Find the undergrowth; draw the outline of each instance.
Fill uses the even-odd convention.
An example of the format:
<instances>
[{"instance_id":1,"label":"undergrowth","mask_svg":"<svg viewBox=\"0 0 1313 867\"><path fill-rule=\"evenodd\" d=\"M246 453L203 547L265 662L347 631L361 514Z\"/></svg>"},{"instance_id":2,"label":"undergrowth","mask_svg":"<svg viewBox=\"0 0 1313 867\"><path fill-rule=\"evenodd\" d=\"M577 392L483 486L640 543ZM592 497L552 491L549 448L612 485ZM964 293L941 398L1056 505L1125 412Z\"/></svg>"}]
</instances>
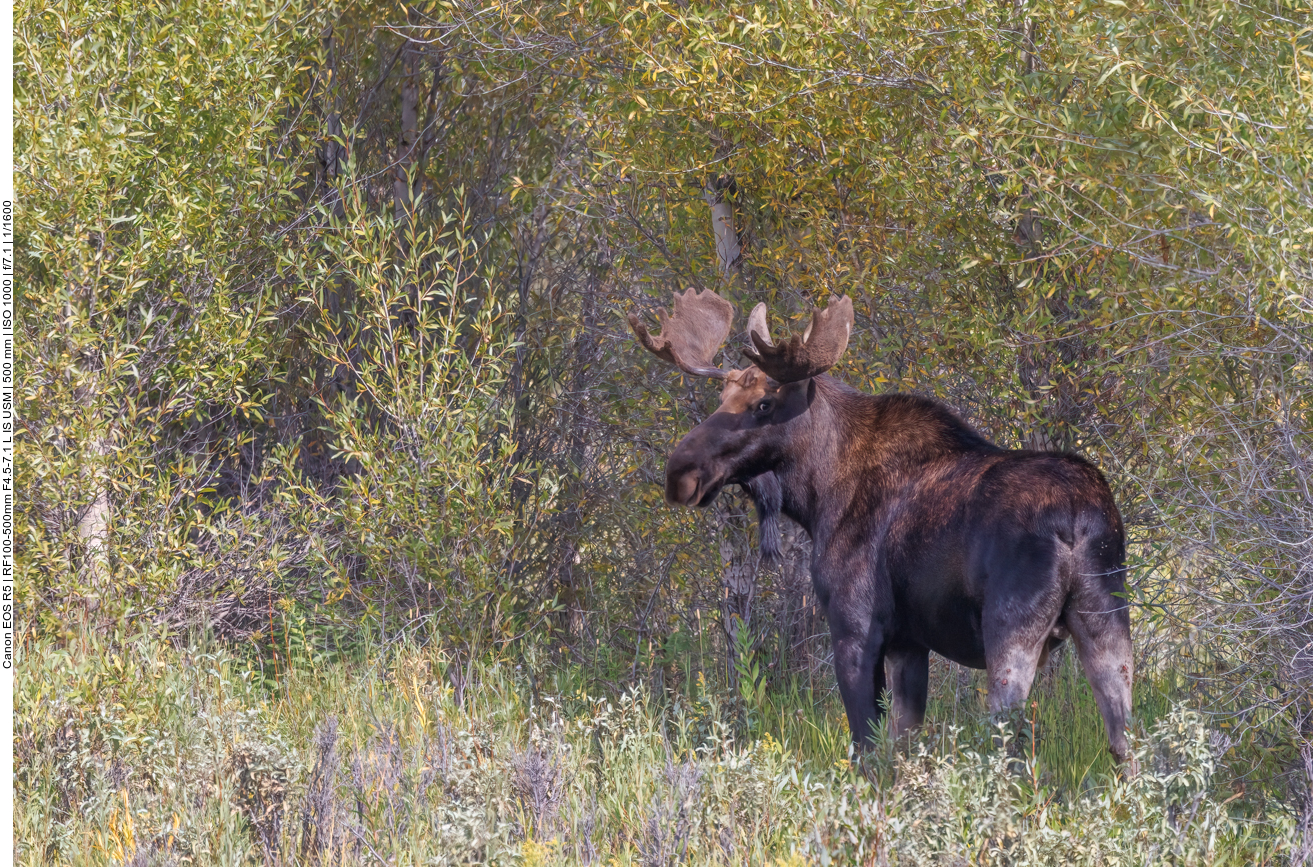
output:
<instances>
[{"instance_id":1,"label":"undergrowth","mask_svg":"<svg viewBox=\"0 0 1313 867\"><path fill-rule=\"evenodd\" d=\"M858 762L850 761L840 720L803 702L791 711L763 695L746 724L733 698L700 686L687 695L655 697L643 688L595 696L564 673L536 677L515 661L490 659L458 666L438 650L409 647L349 662L294 661L276 684L264 683L242 658L202 641L179 648L152 636L112 640L85 633L63 643L32 639L23 646L16 686L16 860L22 864L170 865L175 864L795 864L987 865L1279 864L1293 832L1292 812L1277 803L1246 800L1227 789L1220 762L1229 742L1186 708L1167 709L1138 745L1142 774L1130 782L1092 773L1079 788L1064 784L1040 753L1011 758L985 723L936 722L911 742L881 744Z\"/></svg>"}]
</instances>

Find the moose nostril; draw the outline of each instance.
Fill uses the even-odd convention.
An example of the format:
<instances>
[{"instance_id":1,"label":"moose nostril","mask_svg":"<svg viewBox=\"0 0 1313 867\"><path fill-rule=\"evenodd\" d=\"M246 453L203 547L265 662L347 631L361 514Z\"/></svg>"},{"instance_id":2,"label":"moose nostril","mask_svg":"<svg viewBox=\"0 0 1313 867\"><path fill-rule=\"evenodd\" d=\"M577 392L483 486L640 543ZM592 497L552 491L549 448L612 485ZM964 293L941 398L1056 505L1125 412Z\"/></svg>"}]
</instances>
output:
<instances>
[{"instance_id":1,"label":"moose nostril","mask_svg":"<svg viewBox=\"0 0 1313 867\"><path fill-rule=\"evenodd\" d=\"M671 479L672 484L668 485L668 497L672 502L683 505L688 505L694 501L699 485L699 478L696 471L690 471L680 475L676 478Z\"/></svg>"}]
</instances>

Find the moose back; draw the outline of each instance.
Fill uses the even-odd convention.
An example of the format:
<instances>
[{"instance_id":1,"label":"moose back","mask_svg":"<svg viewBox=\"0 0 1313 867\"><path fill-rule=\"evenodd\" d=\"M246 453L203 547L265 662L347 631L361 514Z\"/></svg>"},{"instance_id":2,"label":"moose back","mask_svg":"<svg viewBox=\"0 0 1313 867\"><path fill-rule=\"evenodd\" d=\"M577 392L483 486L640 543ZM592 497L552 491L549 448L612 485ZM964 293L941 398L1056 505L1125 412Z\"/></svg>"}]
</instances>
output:
<instances>
[{"instance_id":1,"label":"moose back","mask_svg":"<svg viewBox=\"0 0 1313 867\"><path fill-rule=\"evenodd\" d=\"M753 495L764 523L781 511L807 530L813 542L812 577L831 632L837 679L854 742L863 746L881 719L880 696L886 687L891 691L894 734L922 723L927 701L929 652L987 672L989 709L998 713L1023 704L1038 669L1056 645L1071 636L1104 720L1112 752L1120 763L1131 758L1125 732L1131 709L1133 665L1125 586L1124 529L1110 490L1099 470L1077 455L1002 449L992 444L939 402L908 394L865 395L824 374L845 351L853 321L852 300L842 297L814 314L805 333L777 344L769 338L765 306L759 303L748 319L750 368L723 371L712 360L730 333L735 308L712 291L676 293L673 313L659 312L662 328L654 338L633 313L629 321L643 347L688 373L723 380L720 408L683 438L667 461L666 499L673 504L706 507L726 484L741 484Z\"/></svg>"}]
</instances>

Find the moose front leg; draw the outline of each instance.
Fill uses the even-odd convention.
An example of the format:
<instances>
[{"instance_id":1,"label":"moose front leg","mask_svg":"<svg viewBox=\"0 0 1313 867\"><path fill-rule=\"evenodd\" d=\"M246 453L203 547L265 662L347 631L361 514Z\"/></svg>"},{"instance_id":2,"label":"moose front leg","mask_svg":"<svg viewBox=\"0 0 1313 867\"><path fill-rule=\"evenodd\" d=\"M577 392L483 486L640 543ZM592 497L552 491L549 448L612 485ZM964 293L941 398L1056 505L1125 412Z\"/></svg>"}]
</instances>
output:
<instances>
[{"instance_id":1,"label":"moose front leg","mask_svg":"<svg viewBox=\"0 0 1313 867\"><path fill-rule=\"evenodd\" d=\"M838 684L848 720L853 742L860 750L869 747L882 715L879 699L885 687L885 675L883 661L877 652L873 652L863 639L855 637L834 641L834 661Z\"/></svg>"},{"instance_id":2,"label":"moose front leg","mask_svg":"<svg viewBox=\"0 0 1313 867\"><path fill-rule=\"evenodd\" d=\"M883 641L876 628L864 631L845 627L844 623L832 621L832 636L836 677L848 720L853 742L859 749L867 748L871 742L883 713L879 703L886 682L883 660Z\"/></svg>"},{"instance_id":3,"label":"moose front leg","mask_svg":"<svg viewBox=\"0 0 1313 867\"><path fill-rule=\"evenodd\" d=\"M876 587L859 555L861 546L837 544L832 539L830 545L844 555L826 562L813 559L812 570L814 586L830 627L837 684L844 704L853 743L859 751L871 746L883 714L880 701L887 684L884 661L892 612L886 602L890 595L885 588Z\"/></svg>"}]
</instances>

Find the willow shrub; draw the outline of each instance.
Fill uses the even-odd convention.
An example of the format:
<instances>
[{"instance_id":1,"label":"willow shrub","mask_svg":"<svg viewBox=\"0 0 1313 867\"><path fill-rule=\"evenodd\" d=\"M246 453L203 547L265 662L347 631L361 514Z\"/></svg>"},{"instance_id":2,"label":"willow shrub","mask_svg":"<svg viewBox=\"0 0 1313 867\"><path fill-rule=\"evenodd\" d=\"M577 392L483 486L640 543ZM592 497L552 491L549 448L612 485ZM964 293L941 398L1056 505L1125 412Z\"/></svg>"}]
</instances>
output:
<instances>
[{"instance_id":1,"label":"willow shrub","mask_svg":"<svg viewBox=\"0 0 1313 867\"><path fill-rule=\"evenodd\" d=\"M1309 7L1307 0L1270 0L1242 7L1216 2L955 3L938 5L817 0L728 8L719 3L657 2L619 9L601 1L545 16L540 4L502 5L508 20L572 35L581 47L569 63L597 62L593 175L636 223L618 270L653 277L661 297L674 274L716 286L710 213L701 192L713 176L727 176L743 248L743 288L725 287L744 310L765 297L778 317L844 293L857 310L852 345L835 373L856 386L934 393L1002 444L1077 449L1107 471L1131 531L1131 586L1142 672L1195 675L1211 706L1308 750L1313 668L1308 640L1313 572L1310 484L1313 321L1313 182ZM1303 775L1303 762L1288 751L1283 761Z\"/></svg>"},{"instance_id":2,"label":"willow shrub","mask_svg":"<svg viewBox=\"0 0 1313 867\"><path fill-rule=\"evenodd\" d=\"M224 469L239 463L278 377L280 291L272 281L276 240L268 230L287 218L294 204L278 194L292 185L295 169L279 150L285 88L294 81L302 4L245 0L217 5L195 0L99 4L26 0L15 6L15 184L20 206L17 237L18 305L16 508L19 600L24 610L47 628L59 629L84 616L101 623L134 611L155 611L198 562L197 538Z\"/></svg>"},{"instance_id":3,"label":"willow shrub","mask_svg":"<svg viewBox=\"0 0 1313 867\"><path fill-rule=\"evenodd\" d=\"M552 505L550 479L531 486L515 452L513 391L506 386L516 360L512 323L461 211L443 212L437 220L415 221L371 208L362 185L345 185L340 217L326 215L323 229L283 261L306 291L305 343L311 355L329 363L307 387L315 393L323 443L345 470L335 486L301 473L297 453L306 443L291 444L274 455L269 466L283 475L279 499L292 525L309 541L308 573L324 578L314 602L330 604L321 611L348 623L364 619L383 638L417 630L463 648L507 633L507 617L523 614L523 602L515 592L513 539L517 518Z\"/></svg>"},{"instance_id":4,"label":"willow shrub","mask_svg":"<svg viewBox=\"0 0 1313 867\"><path fill-rule=\"evenodd\" d=\"M514 518L550 494L550 483L513 495L512 415L503 390L515 358L493 275L481 265L461 212L410 220L349 169L336 188L317 182L309 149L324 137L310 127L317 77L306 72L319 30L298 4L233 3L220 6L174 1L103 7L31 1L17 8L16 134L21 223L19 516L20 600L42 629L61 631L84 618L101 627L123 617L149 616L177 626L204 624L231 638L259 634L284 648L315 626L349 625L331 644L358 637L360 617L385 634L419 622L461 632L499 625L500 612L517 605L501 577L512 571Z\"/></svg>"}]
</instances>

